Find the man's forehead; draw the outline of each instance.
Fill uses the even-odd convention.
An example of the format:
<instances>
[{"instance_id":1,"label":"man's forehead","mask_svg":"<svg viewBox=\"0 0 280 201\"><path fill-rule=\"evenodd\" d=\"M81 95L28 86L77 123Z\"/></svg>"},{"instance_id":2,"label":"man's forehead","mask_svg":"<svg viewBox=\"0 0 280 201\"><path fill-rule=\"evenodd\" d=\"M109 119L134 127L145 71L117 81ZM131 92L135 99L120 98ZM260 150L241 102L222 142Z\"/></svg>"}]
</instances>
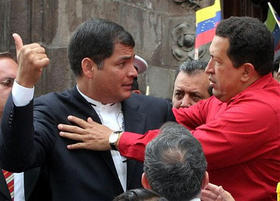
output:
<instances>
[{"instance_id":1,"label":"man's forehead","mask_svg":"<svg viewBox=\"0 0 280 201\"><path fill-rule=\"evenodd\" d=\"M14 75L16 73L17 69L17 64L13 59L6 57L4 58L0 58L0 74L5 74L5 75L9 74Z\"/></svg>"},{"instance_id":2,"label":"man's forehead","mask_svg":"<svg viewBox=\"0 0 280 201\"><path fill-rule=\"evenodd\" d=\"M184 72L180 72L176 78L175 87L180 88L200 88L205 85L209 85L209 81L208 76L204 71L198 71L192 74L189 74Z\"/></svg>"},{"instance_id":3,"label":"man's forehead","mask_svg":"<svg viewBox=\"0 0 280 201\"><path fill-rule=\"evenodd\" d=\"M132 57L134 57L135 53L134 52L134 47L129 46L121 44L122 43L116 43L113 52L114 53L110 56L113 57L117 57L121 59L128 59Z\"/></svg>"},{"instance_id":4,"label":"man's forehead","mask_svg":"<svg viewBox=\"0 0 280 201\"><path fill-rule=\"evenodd\" d=\"M210 45L209 49L210 55L213 55L211 56L218 54L222 52L226 52L229 47L229 39L224 37L217 36L216 35L213 39L211 44Z\"/></svg>"},{"instance_id":5,"label":"man's forehead","mask_svg":"<svg viewBox=\"0 0 280 201\"><path fill-rule=\"evenodd\" d=\"M12 58L8 57L0 57L0 62L7 62L16 63Z\"/></svg>"}]
</instances>

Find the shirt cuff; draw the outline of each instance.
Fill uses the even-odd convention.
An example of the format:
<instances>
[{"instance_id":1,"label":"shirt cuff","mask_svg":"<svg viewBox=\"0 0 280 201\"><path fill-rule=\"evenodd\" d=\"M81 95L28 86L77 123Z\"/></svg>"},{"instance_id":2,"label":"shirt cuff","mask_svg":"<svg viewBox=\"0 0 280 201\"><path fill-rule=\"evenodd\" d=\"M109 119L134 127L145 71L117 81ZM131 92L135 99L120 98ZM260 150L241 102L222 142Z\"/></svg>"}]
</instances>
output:
<instances>
[{"instance_id":1,"label":"shirt cuff","mask_svg":"<svg viewBox=\"0 0 280 201\"><path fill-rule=\"evenodd\" d=\"M34 96L34 87L32 88L27 88L20 85L15 81L12 88L12 95L13 101L15 105L15 106L19 107L28 105L33 98Z\"/></svg>"}]
</instances>

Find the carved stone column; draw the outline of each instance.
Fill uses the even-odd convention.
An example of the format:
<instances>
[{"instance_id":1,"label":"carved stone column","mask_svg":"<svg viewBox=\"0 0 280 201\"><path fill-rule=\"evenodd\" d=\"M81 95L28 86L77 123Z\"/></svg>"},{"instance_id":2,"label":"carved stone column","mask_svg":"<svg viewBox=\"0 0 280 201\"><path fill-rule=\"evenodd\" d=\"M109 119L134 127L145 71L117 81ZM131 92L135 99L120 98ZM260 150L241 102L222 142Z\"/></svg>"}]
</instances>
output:
<instances>
[{"instance_id":1,"label":"carved stone column","mask_svg":"<svg viewBox=\"0 0 280 201\"><path fill-rule=\"evenodd\" d=\"M11 3L10 0L0 0L0 22L1 26L0 33L0 52L4 51L8 51L9 49L9 41L10 23L10 7Z\"/></svg>"}]
</instances>

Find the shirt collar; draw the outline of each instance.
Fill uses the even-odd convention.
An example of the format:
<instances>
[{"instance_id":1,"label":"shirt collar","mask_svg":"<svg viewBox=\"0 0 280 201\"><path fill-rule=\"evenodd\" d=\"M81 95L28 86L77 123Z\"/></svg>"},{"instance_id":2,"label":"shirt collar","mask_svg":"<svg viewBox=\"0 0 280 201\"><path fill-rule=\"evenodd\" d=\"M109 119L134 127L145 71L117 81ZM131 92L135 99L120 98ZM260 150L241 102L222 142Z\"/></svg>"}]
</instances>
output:
<instances>
[{"instance_id":1,"label":"shirt collar","mask_svg":"<svg viewBox=\"0 0 280 201\"><path fill-rule=\"evenodd\" d=\"M193 198L193 199L189 201L201 201L201 199L199 198Z\"/></svg>"},{"instance_id":2,"label":"shirt collar","mask_svg":"<svg viewBox=\"0 0 280 201\"><path fill-rule=\"evenodd\" d=\"M108 110L119 110L120 107L121 109L121 104L119 103L114 103L102 104L102 103L91 98L82 93L79 89L77 85L76 86L76 87L78 91L84 99L85 98L95 109Z\"/></svg>"},{"instance_id":3,"label":"shirt collar","mask_svg":"<svg viewBox=\"0 0 280 201\"><path fill-rule=\"evenodd\" d=\"M237 99L241 96L248 91L253 90L260 89L264 87L266 84L272 82L270 81L275 79L273 78L271 73L268 73L268 74L261 77L249 86L244 90L239 93L230 99L227 103L228 104L229 104L236 99Z\"/></svg>"}]
</instances>

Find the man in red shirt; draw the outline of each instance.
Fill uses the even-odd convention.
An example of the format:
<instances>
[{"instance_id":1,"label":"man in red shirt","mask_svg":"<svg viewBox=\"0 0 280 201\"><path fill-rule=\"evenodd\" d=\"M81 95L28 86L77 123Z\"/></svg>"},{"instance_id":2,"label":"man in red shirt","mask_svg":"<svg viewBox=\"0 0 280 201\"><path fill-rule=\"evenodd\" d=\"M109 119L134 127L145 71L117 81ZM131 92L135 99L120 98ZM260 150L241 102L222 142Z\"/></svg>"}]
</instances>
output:
<instances>
[{"instance_id":1,"label":"man in red shirt","mask_svg":"<svg viewBox=\"0 0 280 201\"><path fill-rule=\"evenodd\" d=\"M222 186L230 192L237 201L276 200L275 188L280 177L280 85L272 77L274 49L272 36L263 23L256 19L248 17L232 17L220 22L209 50L211 57L205 72L209 74L210 84L213 88L213 96L189 108L173 109L177 122L190 129L192 133L201 143L207 159L210 182ZM69 149L83 148L97 150L110 149L110 145L117 147L123 156L143 160L145 145L158 134L157 130L150 131L144 136L126 132L118 134L109 129L90 120L86 122L70 115L69 120L77 124L84 129L79 129L75 126L63 125L58 126L62 131L61 136L77 140L79 143L68 145Z\"/></svg>"}]
</instances>

